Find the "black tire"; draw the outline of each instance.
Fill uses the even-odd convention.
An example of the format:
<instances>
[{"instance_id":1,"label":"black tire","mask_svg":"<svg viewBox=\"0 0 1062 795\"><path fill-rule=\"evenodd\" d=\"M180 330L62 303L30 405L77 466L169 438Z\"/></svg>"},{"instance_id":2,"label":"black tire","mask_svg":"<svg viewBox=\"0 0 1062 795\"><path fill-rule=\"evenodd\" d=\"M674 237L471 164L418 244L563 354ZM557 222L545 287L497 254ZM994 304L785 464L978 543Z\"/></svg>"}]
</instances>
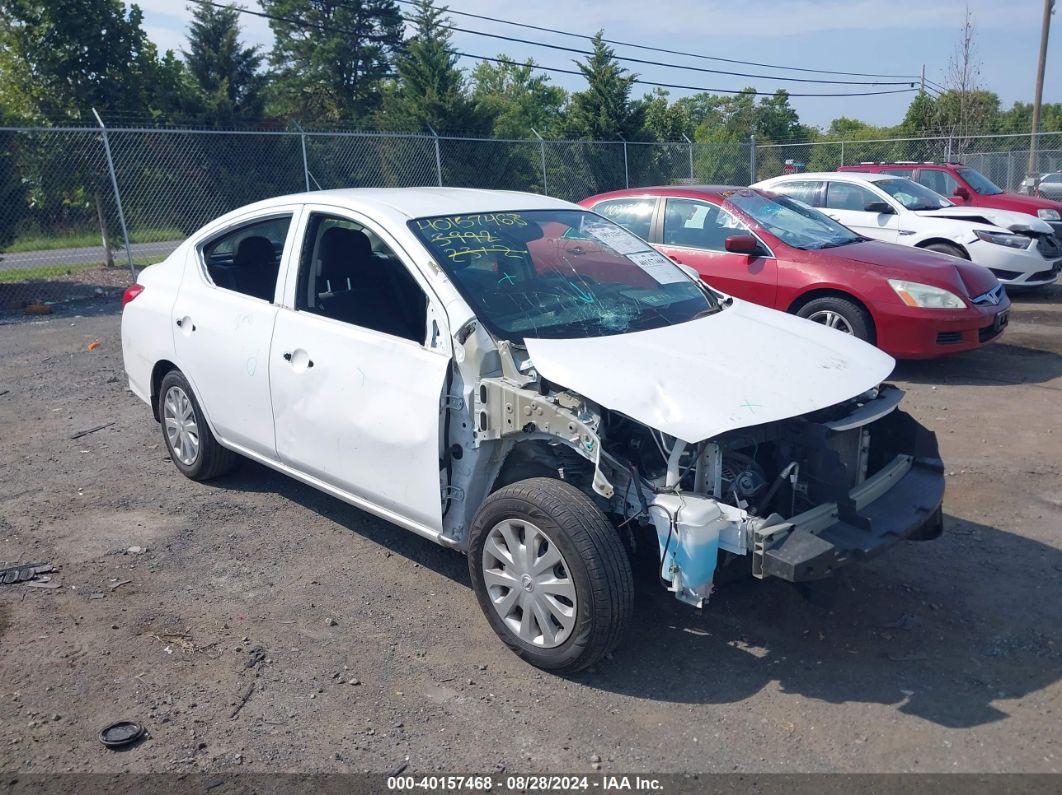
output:
<instances>
[{"instance_id":1,"label":"black tire","mask_svg":"<svg viewBox=\"0 0 1062 795\"><path fill-rule=\"evenodd\" d=\"M482 609L493 629L514 653L536 667L558 672L574 672L592 665L617 646L633 612L633 577L625 548L617 533L591 499L568 483L550 478L530 478L508 485L490 495L477 512L470 532L469 568L474 591ZM504 622L492 602L485 583L482 564L485 544L492 529L507 519L527 521L542 530L558 548L576 592L575 624L566 640L552 648L543 648L523 640Z\"/></svg>"},{"instance_id":2,"label":"black tire","mask_svg":"<svg viewBox=\"0 0 1062 795\"><path fill-rule=\"evenodd\" d=\"M958 246L946 243L932 243L922 247L925 250L945 254L962 259L969 260L969 256Z\"/></svg>"},{"instance_id":3,"label":"black tire","mask_svg":"<svg viewBox=\"0 0 1062 795\"><path fill-rule=\"evenodd\" d=\"M840 329L864 341L873 343L873 326L870 316L862 307L850 300L840 297L828 296L811 300L799 308L795 313L799 316L806 319L815 319L814 316L832 312L840 316L848 325L850 332L845 329Z\"/></svg>"},{"instance_id":4,"label":"black tire","mask_svg":"<svg viewBox=\"0 0 1062 795\"><path fill-rule=\"evenodd\" d=\"M189 383L181 371L175 369L170 371L163 377L159 390L159 415L163 438L173 463L185 476L196 481L206 481L223 475L230 471L238 460L238 454L221 446L214 437L204 416L198 401ZM188 396L194 415L199 437L199 446L197 454L192 462L187 464L180 460L166 431L165 410L164 405L168 391L174 387L178 387Z\"/></svg>"}]
</instances>

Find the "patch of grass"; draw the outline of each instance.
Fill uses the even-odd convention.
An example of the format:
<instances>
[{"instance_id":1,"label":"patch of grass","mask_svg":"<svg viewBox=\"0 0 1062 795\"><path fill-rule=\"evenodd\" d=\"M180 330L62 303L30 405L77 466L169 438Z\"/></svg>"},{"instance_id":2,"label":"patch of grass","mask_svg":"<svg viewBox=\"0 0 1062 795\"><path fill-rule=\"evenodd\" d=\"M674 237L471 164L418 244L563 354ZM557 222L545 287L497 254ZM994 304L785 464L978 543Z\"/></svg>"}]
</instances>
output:
<instances>
[{"instance_id":1,"label":"patch of grass","mask_svg":"<svg viewBox=\"0 0 1062 795\"><path fill-rule=\"evenodd\" d=\"M65 234L24 236L19 238L3 251L10 253L41 251L69 248L77 248L102 247L101 235L97 232L82 232ZM130 231L130 244L177 240L183 240L186 236L177 228L163 228L136 230ZM122 251L123 245L120 235L111 237L116 252Z\"/></svg>"},{"instance_id":2,"label":"patch of grass","mask_svg":"<svg viewBox=\"0 0 1062 795\"><path fill-rule=\"evenodd\" d=\"M103 267L98 263L78 263L74 264L66 264L50 265L16 269L0 269L0 284L39 281L45 281L80 272L97 270ZM146 259L134 259L134 266L140 268L160 262L163 258L150 258ZM115 267L114 272L121 271L128 273L127 269Z\"/></svg>"}]
</instances>

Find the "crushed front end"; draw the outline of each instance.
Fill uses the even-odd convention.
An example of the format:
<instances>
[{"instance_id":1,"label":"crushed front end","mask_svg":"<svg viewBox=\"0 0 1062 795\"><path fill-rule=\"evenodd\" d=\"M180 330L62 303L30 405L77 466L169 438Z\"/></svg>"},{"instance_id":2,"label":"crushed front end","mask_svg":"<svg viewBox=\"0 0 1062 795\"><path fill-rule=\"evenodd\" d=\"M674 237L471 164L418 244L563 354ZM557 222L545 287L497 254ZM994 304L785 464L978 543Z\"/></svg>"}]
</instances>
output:
<instances>
[{"instance_id":1,"label":"crushed front end","mask_svg":"<svg viewBox=\"0 0 1062 795\"><path fill-rule=\"evenodd\" d=\"M729 432L697 444L687 444L617 415L604 416L601 463L615 488L615 509L624 522L638 521L654 530L661 559L660 575L679 599L700 606L711 592L717 565L750 566L753 576L799 582L823 578L850 562L872 558L905 539L924 540L940 536L944 478L935 435L897 408L904 392L885 384L854 399L811 414Z\"/></svg>"}]
</instances>

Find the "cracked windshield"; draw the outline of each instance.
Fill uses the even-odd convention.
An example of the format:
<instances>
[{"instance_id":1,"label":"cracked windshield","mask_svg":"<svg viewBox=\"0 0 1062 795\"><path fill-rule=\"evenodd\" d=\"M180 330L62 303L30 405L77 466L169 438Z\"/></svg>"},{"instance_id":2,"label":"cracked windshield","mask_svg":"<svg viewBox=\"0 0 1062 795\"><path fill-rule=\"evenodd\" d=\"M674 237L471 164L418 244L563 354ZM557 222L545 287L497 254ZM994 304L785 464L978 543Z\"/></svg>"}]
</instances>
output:
<instances>
[{"instance_id":1,"label":"cracked windshield","mask_svg":"<svg viewBox=\"0 0 1062 795\"><path fill-rule=\"evenodd\" d=\"M602 336L651 329L684 322L717 310L720 306L715 296L644 241L617 225L587 211L543 210L435 217L414 220L409 223L488 329L497 336L514 341L526 338L564 338Z\"/></svg>"}]
</instances>

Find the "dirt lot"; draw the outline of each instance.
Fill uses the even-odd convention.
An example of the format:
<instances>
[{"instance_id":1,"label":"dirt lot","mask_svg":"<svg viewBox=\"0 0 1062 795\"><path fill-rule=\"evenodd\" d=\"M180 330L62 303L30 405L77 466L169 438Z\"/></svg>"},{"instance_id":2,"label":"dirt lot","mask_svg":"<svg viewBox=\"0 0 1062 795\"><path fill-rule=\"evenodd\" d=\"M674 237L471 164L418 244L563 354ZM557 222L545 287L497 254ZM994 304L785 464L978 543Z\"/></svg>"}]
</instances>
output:
<instances>
[{"instance_id":1,"label":"dirt lot","mask_svg":"<svg viewBox=\"0 0 1062 795\"><path fill-rule=\"evenodd\" d=\"M634 631L610 661L568 680L544 674L520 662L495 639L474 602L463 558L254 464L208 486L187 481L169 464L157 425L124 385L116 305L86 306L0 326L0 425L2 429L0 561L55 563L57 590L0 585L0 771L391 771L408 762L410 772L591 772L592 756L600 757L603 771L1061 771L1062 767L1062 527L1062 287L1017 300L1011 328L999 344L943 362L901 365L894 378L909 390L908 409L939 434L948 472L946 535L938 541L905 545L866 567L845 572L833 608L814 606L781 582L742 582L721 590L701 613L678 603L651 582L640 587ZM151 737L124 754L108 751L95 739L100 727L119 718L143 721ZM108 423L106 428L73 440L73 433Z\"/></svg>"}]
</instances>

